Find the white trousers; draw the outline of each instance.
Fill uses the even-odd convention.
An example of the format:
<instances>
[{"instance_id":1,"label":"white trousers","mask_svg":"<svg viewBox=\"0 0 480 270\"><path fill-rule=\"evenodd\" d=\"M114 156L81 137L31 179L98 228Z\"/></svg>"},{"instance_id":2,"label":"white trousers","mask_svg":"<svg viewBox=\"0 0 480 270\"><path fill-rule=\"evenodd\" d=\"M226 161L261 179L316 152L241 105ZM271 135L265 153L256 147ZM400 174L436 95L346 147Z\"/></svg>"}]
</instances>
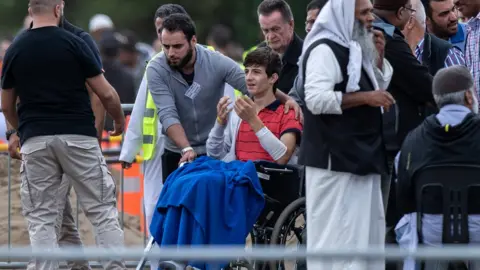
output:
<instances>
[{"instance_id":1,"label":"white trousers","mask_svg":"<svg viewBox=\"0 0 480 270\"><path fill-rule=\"evenodd\" d=\"M381 189L381 176L376 174L361 176L348 173L335 172L311 167L306 167L306 176L307 238L307 250L311 252L322 249L337 249L346 248L363 249L371 247L383 248L385 239L385 219ZM383 259L367 261L353 258L345 260L327 260L319 261L307 260L307 267L311 270L376 270L385 269L385 263Z\"/></svg>"}]
</instances>

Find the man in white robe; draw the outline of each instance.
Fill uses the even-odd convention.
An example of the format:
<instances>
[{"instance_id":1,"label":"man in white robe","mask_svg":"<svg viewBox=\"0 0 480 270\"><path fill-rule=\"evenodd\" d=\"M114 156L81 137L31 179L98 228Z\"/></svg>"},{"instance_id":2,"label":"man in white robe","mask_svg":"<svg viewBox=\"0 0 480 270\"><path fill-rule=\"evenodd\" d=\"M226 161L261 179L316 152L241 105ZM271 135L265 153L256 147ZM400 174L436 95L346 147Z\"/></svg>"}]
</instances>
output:
<instances>
[{"instance_id":1,"label":"man in white robe","mask_svg":"<svg viewBox=\"0 0 480 270\"><path fill-rule=\"evenodd\" d=\"M306 166L307 232L307 249L314 252L326 248L347 248L364 249L370 247L383 247L385 239L385 219L381 189L381 175L387 172L386 158L382 135L382 111L388 109L395 101L386 90L394 70L384 57L385 40L382 33L372 28L373 16L373 7L369 0L337 0L328 2L320 13L311 31L306 38L299 66L304 68L299 77L304 86L304 97L306 106L304 130L300 152L300 163ZM335 270L339 269L366 270L384 269L384 260L369 261L351 258L342 260L307 261L308 269L317 270Z\"/></svg>"}]
</instances>

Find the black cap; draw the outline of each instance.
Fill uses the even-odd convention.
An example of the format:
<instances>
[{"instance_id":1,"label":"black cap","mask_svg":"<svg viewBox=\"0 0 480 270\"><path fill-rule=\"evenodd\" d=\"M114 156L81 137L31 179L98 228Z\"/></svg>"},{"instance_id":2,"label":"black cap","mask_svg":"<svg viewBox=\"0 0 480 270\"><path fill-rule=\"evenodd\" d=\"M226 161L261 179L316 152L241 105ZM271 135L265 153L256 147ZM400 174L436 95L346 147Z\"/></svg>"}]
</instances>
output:
<instances>
[{"instance_id":1,"label":"black cap","mask_svg":"<svg viewBox=\"0 0 480 270\"><path fill-rule=\"evenodd\" d=\"M138 39L134 32L127 30L119 33L118 34L117 39L119 40L121 49L124 50L132 52L136 52L137 50L136 46L138 42Z\"/></svg>"},{"instance_id":2,"label":"black cap","mask_svg":"<svg viewBox=\"0 0 480 270\"><path fill-rule=\"evenodd\" d=\"M118 51L121 45L121 43L119 39L118 34L113 31L107 31L103 32L99 42L99 48L102 54L106 56L115 57L118 53Z\"/></svg>"}]
</instances>

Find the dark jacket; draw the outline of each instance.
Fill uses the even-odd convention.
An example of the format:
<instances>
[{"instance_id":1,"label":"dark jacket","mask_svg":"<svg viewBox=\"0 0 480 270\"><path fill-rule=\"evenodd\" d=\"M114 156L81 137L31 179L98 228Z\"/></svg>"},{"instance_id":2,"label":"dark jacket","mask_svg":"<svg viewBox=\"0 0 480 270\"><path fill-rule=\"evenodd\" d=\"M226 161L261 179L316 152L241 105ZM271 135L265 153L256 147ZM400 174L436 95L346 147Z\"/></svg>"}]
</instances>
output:
<instances>
[{"instance_id":1,"label":"dark jacket","mask_svg":"<svg viewBox=\"0 0 480 270\"><path fill-rule=\"evenodd\" d=\"M453 46L448 42L428 33L425 33L423 47L422 60L422 64L428 68L431 75L434 76L438 70L445 67L445 61L447 57L450 50Z\"/></svg>"},{"instance_id":2,"label":"dark jacket","mask_svg":"<svg viewBox=\"0 0 480 270\"><path fill-rule=\"evenodd\" d=\"M132 74L124 67L117 61L115 61L104 59L103 61L104 71L104 75L106 79L114 88L118 94L122 104L133 104L136 98L135 93L136 92L134 78ZM110 116L107 115L105 122L105 130L113 130L113 121ZM130 113L124 113L127 115Z\"/></svg>"},{"instance_id":3,"label":"dark jacket","mask_svg":"<svg viewBox=\"0 0 480 270\"><path fill-rule=\"evenodd\" d=\"M286 94L288 94L292 88L294 84L295 79L298 73L298 60L302 52L303 45L303 41L298 35L294 34L294 38L288 47L282 59L282 68L281 73L277 82L277 89L279 89ZM258 47L267 46L266 42L263 42L258 45Z\"/></svg>"},{"instance_id":4,"label":"dark jacket","mask_svg":"<svg viewBox=\"0 0 480 270\"><path fill-rule=\"evenodd\" d=\"M480 118L470 112L458 126L451 126L447 132L437 119L435 115L429 116L424 123L411 132L406 138L401 150L398 168L398 178L396 186L397 192L397 207L401 215L414 212L416 204L415 199L415 192L413 180L415 173L427 166L433 165L452 164L480 165L480 158L477 156L480 151ZM427 190L424 195L424 201L428 202L422 206L424 213L434 214L438 214L442 213L441 195L435 190ZM469 211L476 213L480 213L480 206L476 204L474 208L469 207ZM480 197L480 192L476 189L472 198Z\"/></svg>"},{"instance_id":5,"label":"dark jacket","mask_svg":"<svg viewBox=\"0 0 480 270\"><path fill-rule=\"evenodd\" d=\"M384 129L387 146L387 150L397 152L407 134L421 123L425 118L425 108L427 105L432 106L435 104L432 93L432 76L427 68L420 63L415 57L400 30L381 18L377 18L374 25L383 30L386 40L385 53L385 57L393 67L394 71L388 90L396 100L396 104L389 112L384 114Z\"/></svg>"}]
</instances>

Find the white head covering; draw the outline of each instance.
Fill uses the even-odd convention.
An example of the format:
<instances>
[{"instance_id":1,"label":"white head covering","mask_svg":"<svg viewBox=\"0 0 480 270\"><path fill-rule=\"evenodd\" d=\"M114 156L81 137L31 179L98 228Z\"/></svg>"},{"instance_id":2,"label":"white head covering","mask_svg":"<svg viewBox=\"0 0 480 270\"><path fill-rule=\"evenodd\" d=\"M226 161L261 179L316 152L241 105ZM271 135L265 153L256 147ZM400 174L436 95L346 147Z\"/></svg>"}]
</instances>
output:
<instances>
[{"instance_id":1,"label":"white head covering","mask_svg":"<svg viewBox=\"0 0 480 270\"><path fill-rule=\"evenodd\" d=\"M362 61L362 50L358 42L352 40L355 18L355 0L329 0L321 11L314 24L311 30L306 37L303 46L303 52L299 59L298 66L303 68L303 62L308 60L303 58L306 51L315 41L322 39L329 39L349 49L349 60L347 68L348 79L346 92L353 92L359 90L359 83L361 75L362 63L374 86L377 87L377 83L373 71L373 65L367 61ZM303 74L299 73L299 83L304 84Z\"/></svg>"},{"instance_id":2,"label":"white head covering","mask_svg":"<svg viewBox=\"0 0 480 270\"><path fill-rule=\"evenodd\" d=\"M89 23L89 31L92 32L93 32L100 29L110 29L114 28L114 26L113 22L110 17L104 14L95 14L91 19Z\"/></svg>"}]
</instances>

